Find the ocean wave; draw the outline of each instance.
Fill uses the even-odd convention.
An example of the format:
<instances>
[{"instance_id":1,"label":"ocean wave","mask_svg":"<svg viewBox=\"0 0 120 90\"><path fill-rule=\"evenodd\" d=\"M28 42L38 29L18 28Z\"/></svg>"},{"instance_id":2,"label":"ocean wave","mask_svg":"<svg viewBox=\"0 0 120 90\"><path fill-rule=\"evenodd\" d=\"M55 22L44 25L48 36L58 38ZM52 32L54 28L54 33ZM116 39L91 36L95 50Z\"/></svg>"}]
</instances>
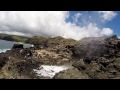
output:
<instances>
[{"instance_id":1,"label":"ocean wave","mask_svg":"<svg viewBox=\"0 0 120 90\"><path fill-rule=\"evenodd\" d=\"M40 76L41 78L41 76L46 77L50 77L50 78L54 77L55 74L60 72L61 71L71 68L73 67L66 66L62 66L50 65L42 65L37 69L33 69L33 71L38 75L36 76Z\"/></svg>"},{"instance_id":2,"label":"ocean wave","mask_svg":"<svg viewBox=\"0 0 120 90\"><path fill-rule=\"evenodd\" d=\"M0 49L0 53L2 53L3 51L3 53L7 51L7 50L11 50L9 49Z\"/></svg>"}]
</instances>

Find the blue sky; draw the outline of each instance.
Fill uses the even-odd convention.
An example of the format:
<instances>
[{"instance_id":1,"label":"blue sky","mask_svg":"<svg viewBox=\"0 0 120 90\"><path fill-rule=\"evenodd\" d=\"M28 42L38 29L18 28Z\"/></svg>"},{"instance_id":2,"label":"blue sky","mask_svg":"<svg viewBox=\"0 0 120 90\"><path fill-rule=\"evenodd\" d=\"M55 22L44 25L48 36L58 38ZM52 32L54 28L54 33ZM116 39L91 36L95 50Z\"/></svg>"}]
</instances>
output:
<instances>
[{"instance_id":1,"label":"blue sky","mask_svg":"<svg viewBox=\"0 0 120 90\"><path fill-rule=\"evenodd\" d=\"M118 11L0 11L0 33L2 33L18 35L31 37L32 36L37 36L52 37L61 36L65 38L71 38L77 40L79 40L85 37L93 37L110 36L116 33L120 38L120 31L119 33L120 27L120 12Z\"/></svg>"},{"instance_id":2,"label":"blue sky","mask_svg":"<svg viewBox=\"0 0 120 90\"><path fill-rule=\"evenodd\" d=\"M120 12L118 11L114 11L115 14L116 12L116 16L112 18L112 19L105 22L102 22L100 21L101 17L100 19L97 12L99 11L70 11L70 15L68 19L67 18L67 22L73 22L75 21L71 18L76 14L79 13L83 15L85 17L81 17L79 18L77 23L76 24L76 25L81 26L83 25L79 24L80 23L84 24L83 23L82 19L83 20L86 20L87 22L87 20L91 22L92 23L96 23L100 29L101 28L106 27L112 29L113 30L113 34L115 34L119 36L120 36ZM91 20L90 18L89 20L89 16L92 16Z\"/></svg>"},{"instance_id":3,"label":"blue sky","mask_svg":"<svg viewBox=\"0 0 120 90\"><path fill-rule=\"evenodd\" d=\"M113 17L113 20L110 21L105 24L106 27L109 27L114 30L114 33L120 36L120 12L118 11L117 10L117 15L114 19Z\"/></svg>"}]
</instances>

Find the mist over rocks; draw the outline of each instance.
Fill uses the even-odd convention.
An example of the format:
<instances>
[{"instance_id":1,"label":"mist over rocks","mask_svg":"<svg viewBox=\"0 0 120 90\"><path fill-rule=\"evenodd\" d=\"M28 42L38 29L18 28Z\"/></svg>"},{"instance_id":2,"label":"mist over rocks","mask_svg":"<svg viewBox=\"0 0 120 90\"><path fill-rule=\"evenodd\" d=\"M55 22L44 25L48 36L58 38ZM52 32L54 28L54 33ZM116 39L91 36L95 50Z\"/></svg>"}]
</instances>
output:
<instances>
[{"instance_id":1,"label":"mist over rocks","mask_svg":"<svg viewBox=\"0 0 120 90\"><path fill-rule=\"evenodd\" d=\"M81 40L73 50L74 50L73 55L74 60L72 66L78 69L80 73L87 74L89 78L86 79L115 79L120 77L119 75L120 73L118 67L119 69L119 64L120 58L119 53L120 55L120 49L119 42L120 44L120 39L118 39L116 35L114 35L110 37L107 37L103 39L103 37L97 38L89 38ZM69 79L78 78L82 78L82 76L77 74L78 72L74 73L78 75L77 77L71 76L69 77L68 72L71 75L74 69L71 69L71 72L70 70L66 70L61 72L57 74L56 74L54 78L58 79L62 79L64 78L68 79L68 76L69 78ZM93 42L93 43L90 41L88 40L92 40ZM85 80L86 77L84 77ZM67 77L65 76L68 75ZM101 45L102 43L102 47ZM85 76L87 75L83 75Z\"/></svg>"}]
</instances>

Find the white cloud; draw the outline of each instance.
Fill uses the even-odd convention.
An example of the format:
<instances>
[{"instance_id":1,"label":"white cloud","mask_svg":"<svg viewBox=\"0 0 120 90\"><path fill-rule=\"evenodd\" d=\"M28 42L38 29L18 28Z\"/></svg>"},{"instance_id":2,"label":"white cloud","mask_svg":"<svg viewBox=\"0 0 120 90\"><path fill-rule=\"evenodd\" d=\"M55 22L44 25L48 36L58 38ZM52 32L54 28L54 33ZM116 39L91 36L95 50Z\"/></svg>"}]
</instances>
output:
<instances>
[{"instance_id":1,"label":"white cloud","mask_svg":"<svg viewBox=\"0 0 120 90\"><path fill-rule=\"evenodd\" d=\"M103 28L103 30L101 32L102 35L109 35L113 34L113 31L109 28Z\"/></svg>"},{"instance_id":2,"label":"white cloud","mask_svg":"<svg viewBox=\"0 0 120 90\"><path fill-rule=\"evenodd\" d=\"M82 14L80 13L76 13L73 17L74 23L78 23L78 20Z\"/></svg>"},{"instance_id":3,"label":"white cloud","mask_svg":"<svg viewBox=\"0 0 120 90\"><path fill-rule=\"evenodd\" d=\"M61 36L65 38L72 38L76 40L80 40L81 38L86 37L94 36L96 37L104 35L108 35L112 34L112 30L109 28L104 28L100 29L95 23L90 22L89 24L81 26L77 26L75 23L67 22L66 21L66 20L69 16L69 12L67 11L0 11L0 33L14 34L28 36L33 36L35 35L40 36L53 37L57 36ZM81 14L79 13L75 15L76 21L80 16Z\"/></svg>"},{"instance_id":4,"label":"white cloud","mask_svg":"<svg viewBox=\"0 0 120 90\"><path fill-rule=\"evenodd\" d=\"M98 13L102 16L100 17L104 20L102 21L109 21L113 19L113 18L118 14L113 11L98 11Z\"/></svg>"}]
</instances>

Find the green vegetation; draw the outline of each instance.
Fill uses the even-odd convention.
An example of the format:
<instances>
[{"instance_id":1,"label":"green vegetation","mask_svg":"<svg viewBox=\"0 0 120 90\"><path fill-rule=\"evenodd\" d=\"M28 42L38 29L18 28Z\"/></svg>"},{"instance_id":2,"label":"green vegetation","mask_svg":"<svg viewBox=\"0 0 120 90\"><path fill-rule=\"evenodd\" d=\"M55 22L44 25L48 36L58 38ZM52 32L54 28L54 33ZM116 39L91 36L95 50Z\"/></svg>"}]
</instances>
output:
<instances>
[{"instance_id":1,"label":"green vegetation","mask_svg":"<svg viewBox=\"0 0 120 90\"><path fill-rule=\"evenodd\" d=\"M40 44L45 43L47 39L43 37L33 36L35 37L29 38L30 39L26 40L26 43L28 43L36 45Z\"/></svg>"},{"instance_id":2,"label":"green vegetation","mask_svg":"<svg viewBox=\"0 0 120 90\"><path fill-rule=\"evenodd\" d=\"M14 35L1 34L0 35L0 39L2 40L13 41L25 43L28 38L29 37L26 37Z\"/></svg>"},{"instance_id":3,"label":"green vegetation","mask_svg":"<svg viewBox=\"0 0 120 90\"><path fill-rule=\"evenodd\" d=\"M51 44L57 43L60 44L65 44L63 45L68 44L66 45L71 44L75 44L77 42L75 40L71 39L64 39L64 38L59 36L59 37L52 38L48 38L48 43Z\"/></svg>"},{"instance_id":4,"label":"green vegetation","mask_svg":"<svg viewBox=\"0 0 120 90\"><path fill-rule=\"evenodd\" d=\"M75 40L71 39L64 39L64 38L59 36L54 38L48 38L42 37L34 36L31 38L20 36L14 35L0 34L0 39L2 40L13 41L25 43L28 43L36 45L42 45L40 44L45 45L43 44L49 45L53 45L60 44L69 45L74 44L77 42Z\"/></svg>"},{"instance_id":5,"label":"green vegetation","mask_svg":"<svg viewBox=\"0 0 120 90\"><path fill-rule=\"evenodd\" d=\"M48 38L35 36L31 38L30 37L27 41L26 39L26 43L28 43L36 45L59 45L57 44L66 45L74 45L76 42L76 40L70 39L65 39L59 36L59 37L52 38Z\"/></svg>"},{"instance_id":6,"label":"green vegetation","mask_svg":"<svg viewBox=\"0 0 120 90\"><path fill-rule=\"evenodd\" d=\"M11 37L14 41L26 43L24 42L29 38L17 36L11 36Z\"/></svg>"},{"instance_id":7,"label":"green vegetation","mask_svg":"<svg viewBox=\"0 0 120 90\"><path fill-rule=\"evenodd\" d=\"M4 38L4 37L8 35L6 34L0 34L0 39Z\"/></svg>"}]
</instances>

